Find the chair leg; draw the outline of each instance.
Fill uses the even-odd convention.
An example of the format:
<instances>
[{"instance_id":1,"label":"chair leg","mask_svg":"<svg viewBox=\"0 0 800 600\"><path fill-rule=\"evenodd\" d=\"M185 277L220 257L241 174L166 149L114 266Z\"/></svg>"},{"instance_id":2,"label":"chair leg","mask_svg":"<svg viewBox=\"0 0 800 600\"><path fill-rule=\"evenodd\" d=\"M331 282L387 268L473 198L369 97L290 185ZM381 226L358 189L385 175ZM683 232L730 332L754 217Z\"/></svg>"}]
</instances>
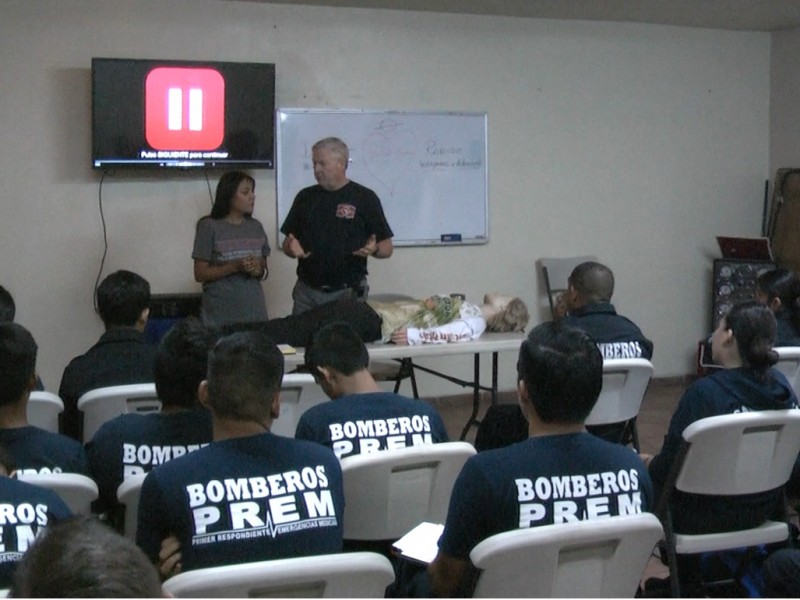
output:
<instances>
[{"instance_id":1,"label":"chair leg","mask_svg":"<svg viewBox=\"0 0 800 600\"><path fill-rule=\"evenodd\" d=\"M640 448L638 432L637 421L635 416L630 422L632 444L637 453L640 453Z\"/></svg>"},{"instance_id":2,"label":"chair leg","mask_svg":"<svg viewBox=\"0 0 800 600\"><path fill-rule=\"evenodd\" d=\"M667 559L667 565L669 570L670 588L672 597L677 598L681 597L681 592L679 578L679 571L678 567L677 554L675 550L672 525L671 520L669 513L663 523L664 527L664 543L663 547L666 549Z\"/></svg>"}]
</instances>

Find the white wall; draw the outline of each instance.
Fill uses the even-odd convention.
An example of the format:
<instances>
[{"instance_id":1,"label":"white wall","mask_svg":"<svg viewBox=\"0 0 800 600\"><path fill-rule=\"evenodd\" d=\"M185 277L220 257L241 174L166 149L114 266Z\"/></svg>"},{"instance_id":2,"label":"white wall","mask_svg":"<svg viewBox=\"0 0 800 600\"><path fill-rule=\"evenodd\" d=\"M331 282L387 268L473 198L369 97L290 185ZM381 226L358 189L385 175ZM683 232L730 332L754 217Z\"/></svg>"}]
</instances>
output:
<instances>
[{"instance_id":1,"label":"white wall","mask_svg":"<svg viewBox=\"0 0 800 600\"><path fill-rule=\"evenodd\" d=\"M800 53L800 30L795 30L777 32L772 35L771 55L770 104L770 151L771 181L779 168L794 168L800 166L800 137L797 133L800 128Z\"/></svg>"},{"instance_id":2,"label":"white wall","mask_svg":"<svg viewBox=\"0 0 800 600\"><path fill-rule=\"evenodd\" d=\"M93 343L103 329L92 308L92 293L102 254L101 216L98 207L100 175L90 169L90 61L93 56L260 61L277 64L277 106L422 110L489 111L490 244L463 248L399 248L390 260L371 262L372 291L402 291L420 296L439 291L462 291L474 302L493 289L522 296L534 310L541 292L534 260L545 255L597 254L617 275L616 305L654 339L657 376L693 373L696 342L709 330L710 269L718 234L757 235L760 225L763 183L769 175L769 35L644 25L555 21L194 0L5 0L0 25L0 174L3 184L0 248L3 264L0 280L18 298L18 320L32 330L40 345L40 371L49 389L56 389L65 363ZM101 189L110 246L103 273L129 268L148 278L155 293L195 291L190 258L194 223L211 205L203 175L170 173L106 177ZM272 316L288 313L295 263L276 251L265 288ZM274 171L257 171L257 213L275 242ZM501 387L513 388L513 358L502 360ZM452 393L453 385L422 381L424 393ZM453 359L438 365L470 373L470 366Z\"/></svg>"}]
</instances>

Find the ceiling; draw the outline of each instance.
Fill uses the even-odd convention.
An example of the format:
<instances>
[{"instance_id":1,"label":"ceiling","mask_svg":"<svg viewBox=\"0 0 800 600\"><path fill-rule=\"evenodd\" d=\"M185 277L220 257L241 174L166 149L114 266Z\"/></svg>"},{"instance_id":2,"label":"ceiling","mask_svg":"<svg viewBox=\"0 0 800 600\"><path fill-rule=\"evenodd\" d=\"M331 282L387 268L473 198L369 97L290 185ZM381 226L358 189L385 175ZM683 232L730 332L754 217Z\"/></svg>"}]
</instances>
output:
<instances>
[{"instance_id":1,"label":"ceiling","mask_svg":"<svg viewBox=\"0 0 800 600\"><path fill-rule=\"evenodd\" d=\"M800 28L800 0L250 0L248 1L284 4L422 11L531 18L542 18L647 23L740 31L773 31Z\"/></svg>"}]
</instances>

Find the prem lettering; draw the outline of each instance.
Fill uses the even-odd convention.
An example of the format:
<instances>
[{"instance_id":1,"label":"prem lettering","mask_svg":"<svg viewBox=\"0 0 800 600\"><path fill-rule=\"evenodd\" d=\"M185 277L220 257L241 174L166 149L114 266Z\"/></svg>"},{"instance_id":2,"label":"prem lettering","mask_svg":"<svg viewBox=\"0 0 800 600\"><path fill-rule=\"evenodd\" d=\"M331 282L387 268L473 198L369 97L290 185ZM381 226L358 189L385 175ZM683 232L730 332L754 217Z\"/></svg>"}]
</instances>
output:
<instances>
[{"instance_id":1,"label":"prem lettering","mask_svg":"<svg viewBox=\"0 0 800 600\"><path fill-rule=\"evenodd\" d=\"M195 537L240 530L260 530L254 537L268 535L273 537L278 534L300 529L325 526L336 526L337 522L332 493L327 487L329 482L323 465L308 467L301 470L256 477L216 480L188 485L185 489L193 516ZM207 543L207 539L194 539L193 543ZM294 528L288 528L288 524L294 524Z\"/></svg>"},{"instance_id":2,"label":"prem lettering","mask_svg":"<svg viewBox=\"0 0 800 600\"><path fill-rule=\"evenodd\" d=\"M364 454L381 450L402 448L410 445L414 446L433 443L429 415L415 415L411 417L402 417L383 419L349 421L342 423L331 423L328 427L333 450L338 458L354 453L358 448L358 453Z\"/></svg>"},{"instance_id":3,"label":"prem lettering","mask_svg":"<svg viewBox=\"0 0 800 600\"><path fill-rule=\"evenodd\" d=\"M46 504L40 504L22 503L18 505L7 503L0 503L0 553L24 553L36 537L36 529L48 525L48 508ZM13 538L9 539L8 532L13 532ZM15 545L12 540L16 540Z\"/></svg>"},{"instance_id":4,"label":"prem lettering","mask_svg":"<svg viewBox=\"0 0 800 600\"><path fill-rule=\"evenodd\" d=\"M600 518L614 515L639 514L642 509L641 493L639 489L638 472L634 469L579 475L570 475L541 477L534 479L520 478L515 480L519 505L519 528L530 527L540 522L547 522L548 516L552 517L552 523L561 523ZM548 508L552 508L552 516L548 514Z\"/></svg>"}]
</instances>

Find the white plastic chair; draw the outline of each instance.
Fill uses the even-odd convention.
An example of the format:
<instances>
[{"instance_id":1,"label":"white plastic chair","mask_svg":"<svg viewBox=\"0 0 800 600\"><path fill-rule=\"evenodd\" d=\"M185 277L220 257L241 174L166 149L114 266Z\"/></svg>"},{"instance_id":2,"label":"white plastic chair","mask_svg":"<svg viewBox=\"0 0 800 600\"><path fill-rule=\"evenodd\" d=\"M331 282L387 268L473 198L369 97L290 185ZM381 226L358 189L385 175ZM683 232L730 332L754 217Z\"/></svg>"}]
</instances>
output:
<instances>
[{"instance_id":1,"label":"white plastic chair","mask_svg":"<svg viewBox=\"0 0 800 600\"><path fill-rule=\"evenodd\" d=\"M313 406L330 400L310 373L290 373L284 375L281 387L280 416L273 421L271 428L272 433L286 437L294 437L298 421L304 412Z\"/></svg>"},{"instance_id":2,"label":"white plastic chair","mask_svg":"<svg viewBox=\"0 0 800 600\"><path fill-rule=\"evenodd\" d=\"M470 553L471 561L480 571L473 597L544 597L548 598L573 597L633 598L654 547L664 533L657 517L649 512L637 515L622 516L514 530L494 535L480 542Z\"/></svg>"},{"instance_id":3,"label":"white plastic chair","mask_svg":"<svg viewBox=\"0 0 800 600\"><path fill-rule=\"evenodd\" d=\"M657 511L664 525L667 555L673 596L678 598L680 591L676 555L718 551L786 541L790 534L787 520L767 520L752 529L709 534L688 535L673 532L670 499L675 490L688 494L718 496L735 496L763 492L779 488L787 482L800 449L800 410L789 410L750 412L708 417L692 423L683 432L685 454L679 464L673 465L672 476L665 485Z\"/></svg>"},{"instance_id":4,"label":"white plastic chair","mask_svg":"<svg viewBox=\"0 0 800 600\"><path fill-rule=\"evenodd\" d=\"M344 524L344 539L349 540L396 540L423 521L438 523L444 522L453 485L465 462L477 451L468 442L447 442L350 456L341 459L345 497Z\"/></svg>"},{"instance_id":5,"label":"white plastic chair","mask_svg":"<svg viewBox=\"0 0 800 600\"><path fill-rule=\"evenodd\" d=\"M119 415L129 413L143 414L161 411L161 401L157 399L155 383L143 383L126 385L104 387L86 392L79 399L77 404L78 408L83 414L83 434L82 438L84 443L90 441L101 425Z\"/></svg>"},{"instance_id":6,"label":"white plastic chair","mask_svg":"<svg viewBox=\"0 0 800 600\"><path fill-rule=\"evenodd\" d=\"M636 418L640 410L644 396L655 369L649 360L638 358L630 359L606 359L603 363L603 382L601 392L595 405L584 424L591 426L625 422L628 429L624 443L630 442L638 453L639 449L638 434L636 428Z\"/></svg>"},{"instance_id":7,"label":"white plastic chair","mask_svg":"<svg viewBox=\"0 0 800 600\"><path fill-rule=\"evenodd\" d=\"M796 394L800 394L800 347L775 347L774 350L779 354L779 361L774 367L785 375Z\"/></svg>"},{"instance_id":8,"label":"white plastic chair","mask_svg":"<svg viewBox=\"0 0 800 600\"><path fill-rule=\"evenodd\" d=\"M97 499L99 494L97 485L92 479L84 475L73 473L57 473L45 474L41 473L31 474L20 474L16 475L19 480L42 487L50 489L57 493L73 514L87 515L91 514L91 503Z\"/></svg>"},{"instance_id":9,"label":"white plastic chair","mask_svg":"<svg viewBox=\"0 0 800 600\"><path fill-rule=\"evenodd\" d=\"M551 313L555 318L555 306L558 295L564 292L568 289L568 279L574 268L579 264L590 261L597 261L597 257L591 255L579 256L557 258L540 258L537 262L540 266Z\"/></svg>"},{"instance_id":10,"label":"white plastic chair","mask_svg":"<svg viewBox=\"0 0 800 600\"><path fill-rule=\"evenodd\" d=\"M53 393L45 391L33 391L30 395L27 406L27 421L32 425L55 433L59 433L59 414L63 412L64 406L62 399L57 395Z\"/></svg>"},{"instance_id":11,"label":"white plastic chair","mask_svg":"<svg viewBox=\"0 0 800 600\"><path fill-rule=\"evenodd\" d=\"M202 569L185 572L172 577L163 583L163 591L175 597L230 598L287 598L292 597L383 598L386 586L394 580L394 569L387 558L376 553L358 552L281 559Z\"/></svg>"},{"instance_id":12,"label":"white plastic chair","mask_svg":"<svg viewBox=\"0 0 800 600\"><path fill-rule=\"evenodd\" d=\"M140 474L126 477L117 489L117 498L121 505L125 506L125 512L123 526L123 535L135 542L138 518L138 505L142 484L147 474Z\"/></svg>"}]
</instances>

